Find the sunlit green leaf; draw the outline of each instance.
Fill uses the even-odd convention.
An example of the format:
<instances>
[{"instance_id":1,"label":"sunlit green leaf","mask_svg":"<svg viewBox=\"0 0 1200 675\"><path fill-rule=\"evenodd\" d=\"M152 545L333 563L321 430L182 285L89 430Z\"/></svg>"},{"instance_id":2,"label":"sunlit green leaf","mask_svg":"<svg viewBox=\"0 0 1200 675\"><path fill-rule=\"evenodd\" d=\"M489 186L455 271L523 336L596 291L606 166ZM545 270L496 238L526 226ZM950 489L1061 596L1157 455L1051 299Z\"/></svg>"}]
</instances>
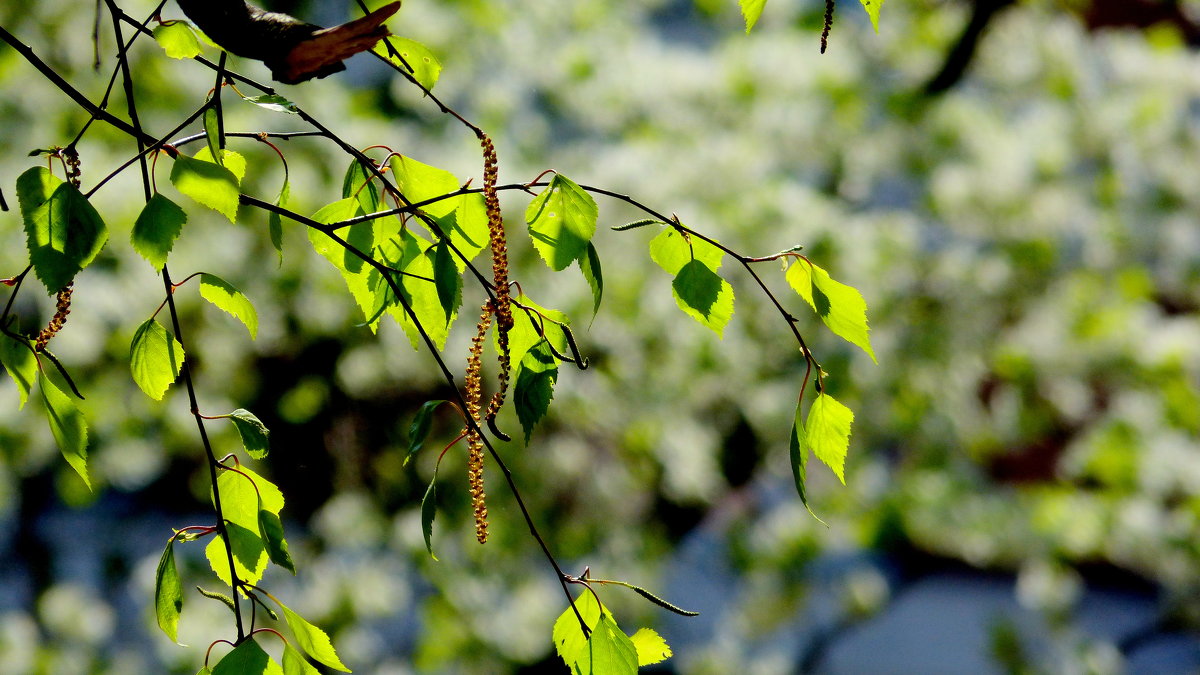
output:
<instances>
[{"instance_id":1,"label":"sunlit green leaf","mask_svg":"<svg viewBox=\"0 0 1200 675\"><path fill-rule=\"evenodd\" d=\"M278 94L265 94L263 95L248 97L243 97L243 100L268 110L292 114L298 114L299 111L294 103L288 99Z\"/></svg>"},{"instance_id":2,"label":"sunlit green leaf","mask_svg":"<svg viewBox=\"0 0 1200 675\"><path fill-rule=\"evenodd\" d=\"M155 400L161 400L167 390L179 375L184 362L184 349L177 339L152 317L144 322L135 333L130 345L130 360L131 372L134 380L142 391Z\"/></svg>"},{"instance_id":3,"label":"sunlit green leaf","mask_svg":"<svg viewBox=\"0 0 1200 675\"><path fill-rule=\"evenodd\" d=\"M356 158L350 164L344 176L342 192L342 198L353 198L358 201L364 213L374 213L381 209L380 191L374 179L374 174L366 169Z\"/></svg>"},{"instance_id":4,"label":"sunlit green leaf","mask_svg":"<svg viewBox=\"0 0 1200 675\"><path fill-rule=\"evenodd\" d=\"M428 435L432 420L432 414L437 407L446 402L445 400L432 400L424 403L418 411L409 428L409 446L407 455L404 462L406 465L421 448Z\"/></svg>"},{"instance_id":5,"label":"sunlit green leaf","mask_svg":"<svg viewBox=\"0 0 1200 675\"><path fill-rule=\"evenodd\" d=\"M278 253L280 266L282 264L283 256L283 248L282 243L283 239L282 220L280 215L272 210L268 216L269 235L272 245ZM285 208L289 208L290 191L290 185L285 176L285 180L280 192L274 202L275 205Z\"/></svg>"},{"instance_id":6,"label":"sunlit green leaf","mask_svg":"<svg viewBox=\"0 0 1200 675\"><path fill-rule=\"evenodd\" d=\"M829 466L844 485L844 466L854 414L851 410L826 393L821 393L811 405L805 425L804 442L805 447L812 450L816 457Z\"/></svg>"},{"instance_id":7,"label":"sunlit green leaf","mask_svg":"<svg viewBox=\"0 0 1200 675\"><path fill-rule=\"evenodd\" d=\"M862 349L875 361L875 357L870 342L865 300L855 288L833 280L823 268L802 259L793 263L787 270L786 277L789 284L816 312L832 332Z\"/></svg>"},{"instance_id":8,"label":"sunlit green leaf","mask_svg":"<svg viewBox=\"0 0 1200 675\"><path fill-rule=\"evenodd\" d=\"M520 362L520 367L517 373L513 399L515 409L524 431L527 445L534 426L544 417L552 400L558 373L557 361L550 350L547 342L543 340L527 352Z\"/></svg>"},{"instance_id":9,"label":"sunlit green leaf","mask_svg":"<svg viewBox=\"0 0 1200 675\"><path fill-rule=\"evenodd\" d=\"M659 663L671 657L672 650L663 638L656 632L649 628L640 628L630 639L636 650L639 667Z\"/></svg>"},{"instance_id":10,"label":"sunlit green leaf","mask_svg":"<svg viewBox=\"0 0 1200 675\"><path fill-rule=\"evenodd\" d=\"M803 505L809 509L807 497L806 477L808 450L804 442L803 408L802 403L797 406L794 416L794 422L791 429L789 445L790 461L796 489Z\"/></svg>"},{"instance_id":11,"label":"sunlit green leaf","mask_svg":"<svg viewBox=\"0 0 1200 675\"><path fill-rule=\"evenodd\" d=\"M345 672L351 672L339 659L326 633L281 603L279 603L284 614L285 620L295 636L295 643L311 658L331 668Z\"/></svg>"},{"instance_id":12,"label":"sunlit green leaf","mask_svg":"<svg viewBox=\"0 0 1200 675\"><path fill-rule=\"evenodd\" d=\"M259 509L259 532L262 539L270 561L296 574L294 563L291 557L281 521L278 515L265 509Z\"/></svg>"},{"instance_id":13,"label":"sunlit green leaf","mask_svg":"<svg viewBox=\"0 0 1200 675\"><path fill-rule=\"evenodd\" d=\"M431 481L422 499L421 506L421 523L424 540L428 551L435 561L438 557L433 553L431 540L432 536L432 527L436 512L436 471L435 476Z\"/></svg>"},{"instance_id":14,"label":"sunlit green leaf","mask_svg":"<svg viewBox=\"0 0 1200 675\"><path fill-rule=\"evenodd\" d=\"M437 295L445 313L445 318L447 322L452 320L462 300L462 290L463 282L448 245L445 240L441 240L427 251L426 255L432 254L432 264Z\"/></svg>"},{"instance_id":15,"label":"sunlit green leaf","mask_svg":"<svg viewBox=\"0 0 1200 675\"><path fill-rule=\"evenodd\" d=\"M252 530L233 523L227 523L226 527L230 537L233 552L234 568L240 580L253 584L258 583L265 571L269 560L263 541L257 532L258 528L257 523ZM220 580L227 585L231 584L227 549L224 540L219 536L213 536L205 549L205 554L211 568Z\"/></svg>"},{"instance_id":16,"label":"sunlit green leaf","mask_svg":"<svg viewBox=\"0 0 1200 675\"><path fill-rule=\"evenodd\" d=\"M373 331L377 330L382 311L387 308L392 299L391 292L381 274L370 266L359 256L318 230L309 228L308 237L315 250L328 260L341 272L349 290ZM366 255L371 255L376 247L377 231L376 222L360 222L337 231L339 237L356 250ZM325 206L311 217L328 225L363 215L359 200L349 197Z\"/></svg>"},{"instance_id":17,"label":"sunlit green leaf","mask_svg":"<svg viewBox=\"0 0 1200 675\"><path fill-rule=\"evenodd\" d=\"M257 532L259 524L258 514L260 507L278 515L285 503L283 494L276 485L243 464L234 469L219 469L217 484L221 497L223 514L226 519L247 529Z\"/></svg>"},{"instance_id":18,"label":"sunlit green leaf","mask_svg":"<svg viewBox=\"0 0 1200 675\"><path fill-rule=\"evenodd\" d=\"M471 193L457 197L458 203L454 211L438 220L444 231L448 230L451 243L468 261L473 259L489 245L488 217L484 198L481 194ZM465 268L465 262L455 255L455 263L461 270Z\"/></svg>"},{"instance_id":19,"label":"sunlit green leaf","mask_svg":"<svg viewBox=\"0 0 1200 675\"><path fill-rule=\"evenodd\" d=\"M269 430L254 414L247 410L239 408L228 415L238 432L244 448L253 459L262 459L267 456L269 449Z\"/></svg>"},{"instance_id":20,"label":"sunlit green leaf","mask_svg":"<svg viewBox=\"0 0 1200 675\"><path fill-rule=\"evenodd\" d=\"M558 654L569 667L578 660L578 655L585 647L587 640L579 623L579 617L582 617L589 629L593 628L600 619L601 607L590 590L585 589L574 601L575 610L568 606L556 620L552 632L552 638Z\"/></svg>"},{"instance_id":21,"label":"sunlit green leaf","mask_svg":"<svg viewBox=\"0 0 1200 675\"><path fill-rule=\"evenodd\" d=\"M239 179L230 169L212 162L188 157L181 154L175 158L171 173L171 181L180 192L202 205L217 211L235 223L239 199Z\"/></svg>"},{"instance_id":22,"label":"sunlit green leaf","mask_svg":"<svg viewBox=\"0 0 1200 675\"><path fill-rule=\"evenodd\" d=\"M577 653L577 657L572 666L574 672L590 675L636 675L638 668L638 654L635 646L628 636L621 630L609 613L605 612L601 616L583 648Z\"/></svg>"},{"instance_id":23,"label":"sunlit green leaf","mask_svg":"<svg viewBox=\"0 0 1200 675\"><path fill-rule=\"evenodd\" d=\"M563 329L554 322L569 324L568 317L560 311L543 308L528 297L522 294L512 299L527 309L514 305L512 311L514 323L509 333L509 345L510 361L515 369L519 367L528 351L545 338L559 354L566 354L570 351Z\"/></svg>"},{"instance_id":24,"label":"sunlit green leaf","mask_svg":"<svg viewBox=\"0 0 1200 675\"><path fill-rule=\"evenodd\" d=\"M102 219L86 198L72 185L55 178L45 167L35 167L24 172L17 180L17 192L23 218L31 264L38 279L53 293L70 283L78 272L91 263L107 241L108 231Z\"/></svg>"},{"instance_id":25,"label":"sunlit green leaf","mask_svg":"<svg viewBox=\"0 0 1200 675\"><path fill-rule=\"evenodd\" d=\"M87 456L88 430L85 418L75 405L73 400L56 386L43 373L39 372L38 383L52 434L66 461L78 474L89 488L91 487L86 465Z\"/></svg>"},{"instance_id":26,"label":"sunlit green leaf","mask_svg":"<svg viewBox=\"0 0 1200 675\"><path fill-rule=\"evenodd\" d=\"M186 213L175 203L161 194L155 193L142 210L134 224L131 235L131 242L135 250L157 270L161 270L166 261L175 241L187 220Z\"/></svg>"},{"instance_id":27,"label":"sunlit green leaf","mask_svg":"<svg viewBox=\"0 0 1200 675\"><path fill-rule=\"evenodd\" d=\"M203 124L207 144L208 154L207 161L213 161L220 165L224 165L224 157L221 151L220 140L220 116L215 107L210 107L205 110L203 118Z\"/></svg>"},{"instance_id":28,"label":"sunlit green leaf","mask_svg":"<svg viewBox=\"0 0 1200 675\"><path fill-rule=\"evenodd\" d=\"M32 343L28 340L23 339L19 341L12 339L6 335L0 335L0 362L13 380L17 387L19 398L19 409L25 405L34 382L38 374L37 362L32 350Z\"/></svg>"},{"instance_id":29,"label":"sunlit green leaf","mask_svg":"<svg viewBox=\"0 0 1200 675\"><path fill-rule=\"evenodd\" d=\"M247 164L246 159L241 154L229 149L223 149L220 154L221 160L220 164L231 171L235 175L239 182L243 180L245 176ZM201 148L194 156L194 159L209 162L214 162L213 155L208 147Z\"/></svg>"},{"instance_id":30,"label":"sunlit green leaf","mask_svg":"<svg viewBox=\"0 0 1200 675\"><path fill-rule=\"evenodd\" d=\"M591 289L593 300L593 313L598 312L603 295L603 277L601 265L597 250L590 241L585 254L578 259L579 266Z\"/></svg>"},{"instance_id":31,"label":"sunlit green leaf","mask_svg":"<svg viewBox=\"0 0 1200 675\"><path fill-rule=\"evenodd\" d=\"M196 35L188 22L180 20L163 21L163 23L153 29L153 35L168 57L176 59L189 59L202 54L202 48Z\"/></svg>"},{"instance_id":32,"label":"sunlit green leaf","mask_svg":"<svg viewBox=\"0 0 1200 675\"><path fill-rule=\"evenodd\" d=\"M460 187L458 180L448 171L428 165L406 156L395 156L390 161L396 185L409 201L417 203L457 191ZM455 198L436 201L421 207L423 211L437 218L443 217L458 207L459 201Z\"/></svg>"},{"instance_id":33,"label":"sunlit green leaf","mask_svg":"<svg viewBox=\"0 0 1200 675\"><path fill-rule=\"evenodd\" d=\"M860 1L871 20L875 32L878 33L879 27L879 18L881 7L884 1L885 0L860 0Z\"/></svg>"},{"instance_id":34,"label":"sunlit green leaf","mask_svg":"<svg viewBox=\"0 0 1200 675\"><path fill-rule=\"evenodd\" d=\"M204 273L200 275L200 295L207 301L236 318L244 324L253 339L257 337L258 319L254 306L242 292L232 285L215 275Z\"/></svg>"},{"instance_id":35,"label":"sunlit green leaf","mask_svg":"<svg viewBox=\"0 0 1200 675\"><path fill-rule=\"evenodd\" d=\"M284 651L282 659L282 663L284 675L320 675L319 671L306 660L299 650L295 649L289 642L284 647Z\"/></svg>"},{"instance_id":36,"label":"sunlit green leaf","mask_svg":"<svg viewBox=\"0 0 1200 675\"><path fill-rule=\"evenodd\" d=\"M682 267L672 283L673 294L678 306L686 313L721 336L734 311L734 294L731 286L704 263L699 260L692 260Z\"/></svg>"},{"instance_id":37,"label":"sunlit green leaf","mask_svg":"<svg viewBox=\"0 0 1200 675\"><path fill-rule=\"evenodd\" d=\"M447 322L444 306L439 296L436 283L432 247L429 242L409 230L398 243L394 241L384 247L385 256L393 267L399 267L405 273L399 277L399 285L405 300L410 306L424 330L438 349L444 348L456 311ZM396 303L389 312L405 330L414 349L423 349L423 341L415 325L400 304Z\"/></svg>"},{"instance_id":38,"label":"sunlit green leaf","mask_svg":"<svg viewBox=\"0 0 1200 675\"><path fill-rule=\"evenodd\" d=\"M744 19L746 33L749 33L754 26L761 15L767 0L739 0L739 4Z\"/></svg>"},{"instance_id":39,"label":"sunlit green leaf","mask_svg":"<svg viewBox=\"0 0 1200 675\"><path fill-rule=\"evenodd\" d=\"M240 644L222 658L212 670L212 675L283 675L283 671L280 667L257 643L254 639L248 639Z\"/></svg>"},{"instance_id":40,"label":"sunlit green leaf","mask_svg":"<svg viewBox=\"0 0 1200 675\"><path fill-rule=\"evenodd\" d=\"M431 51L424 45L408 38L393 36L387 40L403 59L403 61L391 55L386 44L382 41L372 50L413 75L414 79L427 90L432 90L438 79L441 69L441 64ZM406 69L405 63L409 64Z\"/></svg>"},{"instance_id":41,"label":"sunlit green leaf","mask_svg":"<svg viewBox=\"0 0 1200 675\"><path fill-rule=\"evenodd\" d=\"M595 232L599 209L592 197L571 180L557 173L544 191L532 200L526 211L526 221L535 247L548 266L557 271L563 270L573 262L586 254L589 243Z\"/></svg>"},{"instance_id":42,"label":"sunlit green leaf","mask_svg":"<svg viewBox=\"0 0 1200 675\"><path fill-rule=\"evenodd\" d=\"M168 543L161 558L156 572L155 589L155 604L158 627L174 642L178 642L178 627L183 601L182 587L175 562L174 553L174 545L175 541L173 537Z\"/></svg>"},{"instance_id":43,"label":"sunlit green leaf","mask_svg":"<svg viewBox=\"0 0 1200 675\"><path fill-rule=\"evenodd\" d=\"M724 252L719 248L697 236L685 235L672 227L667 227L649 243L649 250L652 260L670 275L677 275L686 264L694 260L701 262L714 271L719 269L723 260Z\"/></svg>"}]
</instances>

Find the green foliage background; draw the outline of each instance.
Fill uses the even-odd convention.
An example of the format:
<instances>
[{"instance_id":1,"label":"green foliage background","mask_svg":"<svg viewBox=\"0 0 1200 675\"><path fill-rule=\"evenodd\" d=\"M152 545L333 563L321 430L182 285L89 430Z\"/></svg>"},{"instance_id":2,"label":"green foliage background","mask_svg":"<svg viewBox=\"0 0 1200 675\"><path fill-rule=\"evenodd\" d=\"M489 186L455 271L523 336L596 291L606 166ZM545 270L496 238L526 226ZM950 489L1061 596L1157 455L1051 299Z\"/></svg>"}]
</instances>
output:
<instances>
[{"instance_id":1,"label":"green foliage background","mask_svg":"<svg viewBox=\"0 0 1200 675\"><path fill-rule=\"evenodd\" d=\"M720 341L676 309L668 279L646 256L649 231L608 232L639 214L602 201L596 245L604 262L605 304L587 332L593 297L581 276L553 276L521 233L525 197L503 194L517 279L539 303L571 314L592 370L560 372L552 407L529 444L502 447L554 551L567 565L652 588L668 586L672 550L697 525L726 542L737 577L718 638L672 659L681 672L777 672L755 642L801 610L812 589L803 566L822 553L871 548L925 553L1053 582L1034 602L1050 612L1069 608L1083 567L1103 565L1154 581L1193 623L1200 572L1200 228L1200 126L1196 124L1197 58L1167 30L1090 35L1055 4L1031 1L997 19L964 82L936 101L918 96L965 19L964 6L922 1L888 3L877 36L857 6L841 7L828 55L816 54L823 5L772 0L749 37L734 2L406 2L392 30L427 44L444 64L437 92L496 139L503 182L529 180L549 166L579 181L631 194L744 253L765 255L801 242L814 260L867 298L877 363L812 320L801 326L830 374L829 391L857 412L843 487L824 466L809 464L809 501L828 527L809 517L790 491L786 449L803 363L767 301L731 272L739 304ZM339 279L296 227L286 228L281 267L266 235L267 215L242 209L237 225L194 209L171 257L176 270L211 272L246 292L259 310L258 340L191 290L179 294L205 410L253 409L272 430L272 456L258 466L288 494L285 523L300 576L269 578L301 613L326 628L355 672L503 672L552 657L549 631L563 598L494 473L489 482L492 540L476 546L460 455L443 467L433 562L426 553L417 513L438 444L458 433L453 419L438 416L425 452L405 469L406 427L423 400L445 397L434 366L397 329L370 336ZM112 233L99 261L80 276L71 318L53 348L78 377L91 430L91 495L61 458L40 416L18 412L15 387L0 387L0 525L11 551L41 554L26 603L0 603L0 650L15 673L195 671L195 654L152 634L154 570L173 514L204 514L207 481L181 390L157 404L142 396L128 374L128 340L161 298L161 282L126 242L140 207L135 172L126 172L92 197ZM480 176L477 142L381 68L282 89L358 147L380 142L461 176ZM13 180L30 165L27 151L70 140L86 118L10 49L0 46L0 186L14 209ZM91 3L20 0L0 6L0 22L93 98L103 91L107 71L91 72ZM157 134L203 102L212 76L142 40L133 52L142 122ZM291 170L292 208L306 214L337 198L346 163L328 145L299 139L283 143ZM81 146L84 189L134 152L126 138L97 124ZM230 146L249 159L244 192L274 196L283 177L271 150L247 139ZM224 607L189 594L179 639L193 646L228 627ZM298 122L228 98L226 129L285 131ZM18 212L0 213L0 277L19 273L26 253ZM69 546L42 539L100 547L110 568L75 576ZM653 623L660 613L642 601L609 591L617 616ZM188 591L203 575L203 558L177 551ZM461 366L471 332L459 325L447 342L451 363ZM53 298L18 308L32 329L53 313ZM779 276L773 286L801 317L812 317ZM229 451L241 446L231 424L214 441ZM710 591L691 587L669 597L682 606ZM235 60L233 67L268 79L259 64ZM128 1L126 11L143 16L151 4ZM511 411L500 426L520 437Z\"/></svg>"}]
</instances>

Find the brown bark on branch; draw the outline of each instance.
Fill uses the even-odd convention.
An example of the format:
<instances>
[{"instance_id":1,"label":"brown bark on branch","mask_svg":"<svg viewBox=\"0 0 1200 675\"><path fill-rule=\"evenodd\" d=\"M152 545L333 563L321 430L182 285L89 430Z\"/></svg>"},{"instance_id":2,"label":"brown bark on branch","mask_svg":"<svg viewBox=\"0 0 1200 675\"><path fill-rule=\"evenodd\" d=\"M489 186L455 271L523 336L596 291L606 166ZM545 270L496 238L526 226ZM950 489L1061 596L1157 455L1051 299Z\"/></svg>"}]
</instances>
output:
<instances>
[{"instance_id":1,"label":"brown bark on branch","mask_svg":"<svg viewBox=\"0 0 1200 675\"><path fill-rule=\"evenodd\" d=\"M294 84L345 70L343 60L357 53L368 50L379 40L391 34L382 23L399 9L400 2L392 2L361 18L330 28L323 28L281 13L269 12L241 0L177 0L185 15L219 45L235 55L262 61L270 68L275 79L286 84Z\"/></svg>"}]
</instances>

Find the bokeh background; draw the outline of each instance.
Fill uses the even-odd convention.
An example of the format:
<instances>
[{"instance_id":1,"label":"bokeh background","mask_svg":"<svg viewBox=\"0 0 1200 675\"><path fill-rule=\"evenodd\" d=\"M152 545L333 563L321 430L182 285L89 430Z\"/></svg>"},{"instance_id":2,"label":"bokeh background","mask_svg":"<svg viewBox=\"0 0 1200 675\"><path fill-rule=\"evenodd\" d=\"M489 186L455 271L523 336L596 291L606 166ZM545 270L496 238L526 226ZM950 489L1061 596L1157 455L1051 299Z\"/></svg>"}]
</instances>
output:
<instances>
[{"instance_id":1,"label":"bokeh background","mask_svg":"<svg viewBox=\"0 0 1200 675\"><path fill-rule=\"evenodd\" d=\"M733 0L407 1L390 27L431 47L445 66L436 93L495 137L503 182L527 181L551 167L578 181L627 193L746 254L763 255L795 245L867 298L877 364L824 329L772 269L763 270L829 372L828 390L857 412L843 488L825 467L810 463L812 518L793 494L786 443L803 367L784 321L734 264L723 267L738 300L722 341L674 307L669 278L647 258L648 230L608 231L640 215L617 202L600 200L605 302L593 322L589 289L576 269L550 274L522 235L526 196L504 195L517 280L537 302L569 313L592 369L562 372L550 414L529 443L501 445L548 543L568 570L635 582L703 615L683 620L616 589L604 594L625 629L654 625L677 651L656 673L1200 673L1200 72L1187 1L1029 0L1018 4L891 0L875 35L857 2L840 2L827 55L817 53L823 3L772 0L748 37ZM442 466L434 562L423 549L418 509L438 448L458 432L444 412L417 462L403 467L408 425L421 402L447 394L434 364L393 325L371 336L336 272L314 254L300 226L286 228L282 266L267 240L267 214L243 208L236 226L195 207L172 256L173 277L212 271L247 292L262 319L258 341L186 286L178 295L205 412L250 408L272 428L272 455L252 466L281 486L297 577L272 569L263 583L331 634L344 661L360 674L566 672L553 654L549 627L566 603L495 471L488 475L493 539L476 545L460 452ZM135 170L99 189L93 200L112 232L102 258L78 278L70 322L52 346L87 394L93 493L64 464L36 407L18 411L15 387L0 385L0 669L7 673L193 673L205 644L233 633L226 609L189 592L177 647L153 627L153 571L172 527L209 522L207 477L182 388L156 404L138 391L127 372L129 338L161 300L161 281L126 243L142 194ZM280 90L359 148L378 143L478 182L481 164L475 138L370 58L357 57L346 74ZM87 118L15 52L0 46L0 187L15 210L14 179L34 162L28 151L70 141ZM109 80L113 44L107 15L100 19L102 68L93 71L92 2L5 0L0 23L96 101ZM140 39L131 53L142 122L158 136L202 104L213 82L209 69L165 58L154 42ZM294 209L307 214L338 198L348 160L323 140L286 141ZM85 190L135 151L129 139L97 123L80 145ZM938 94L926 93L977 8L996 6L963 77ZM272 200L283 178L275 153L253 140L230 141L251 163L243 191ZM226 93L228 131L301 130L297 119L244 104ZM25 267L20 214L0 212L0 277ZM33 332L53 313L53 300L34 282L17 300L23 329ZM349 2L266 3L325 25L350 16ZM197 544L177 546L186 586L217 587ZM472 328L468 318L451 333L446 359L461 372ZM239 448L231 427L211 426L219 455ZM235 58L231 67L266 82L262 65ZM153 3L121 0L126 12L145 17ZM174 195L161 165L157 183Z\"/></svg>"}]
</instances>

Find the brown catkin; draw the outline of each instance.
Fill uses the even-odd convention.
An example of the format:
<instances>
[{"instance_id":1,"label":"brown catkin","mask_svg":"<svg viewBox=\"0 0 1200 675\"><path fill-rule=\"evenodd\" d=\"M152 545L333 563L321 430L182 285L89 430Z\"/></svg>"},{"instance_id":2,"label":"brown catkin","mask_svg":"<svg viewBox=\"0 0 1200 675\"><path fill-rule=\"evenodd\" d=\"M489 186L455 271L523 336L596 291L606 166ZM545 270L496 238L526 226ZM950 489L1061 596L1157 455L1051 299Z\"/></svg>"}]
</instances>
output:
<instances>
[{"instance_id":1,"label":"brown catkin","mask_svg":"<svg viewBox=\"0 0 1200 675\"><path fill-rule=\"evenodd\" d=\"M828 44L828 40L833 23L835 6L835 0L825 0L825 10L823 26L820 41L820 53L825 54Z\"/></svg>"},{"instance_id":2,"label":"brown catkin","mask_svg":"<svg viewBox=\"0 0 1200 675\"><path fill-rule=\"evenodd\" d=\"M48 343L65 325L67 316L70 312L71 297L73 290L73 281L58 291L56 307L56 312L46 327L38 335L35 342L35 350L40 352L44 350Z\"/></svg>"},{"instance_id":3,"label":"brown catkin","mask_svg":"<svg viewBox=\"0 0 1200 675\"><path fill-rule=\"evenodd\" d=\"M477 540L482 544L486 542L488 534L487 509L483 477L484 445L478 429L481 418L482 382L482 353L493 311L492 306L489 302L485 302L482 307L476 335L473 337L468 359L466 375L466 391L465 400L468 414L475 423L468 426L465 432L468 448L468 480L476 529Z\"/></svg>"},{"instance_id":4,"label":"brown catkin","mask_svg":"<svg viewBox=\"0 0 1200 675\"><path fill-rule=\"evenodd\" d=\"M493 260L493 280L495 284L498 358L499 365L498 388L491 398L485 417L490 421L495 418L503 404L508 390L511 368L508 334L513 324L509 290L507 249L505 231L497 192L498 174L498 160L493 141L485 134L480 134L484 157L484 170L483 191L488 218L490 241Z\"/></svg>"}]
</instances>

